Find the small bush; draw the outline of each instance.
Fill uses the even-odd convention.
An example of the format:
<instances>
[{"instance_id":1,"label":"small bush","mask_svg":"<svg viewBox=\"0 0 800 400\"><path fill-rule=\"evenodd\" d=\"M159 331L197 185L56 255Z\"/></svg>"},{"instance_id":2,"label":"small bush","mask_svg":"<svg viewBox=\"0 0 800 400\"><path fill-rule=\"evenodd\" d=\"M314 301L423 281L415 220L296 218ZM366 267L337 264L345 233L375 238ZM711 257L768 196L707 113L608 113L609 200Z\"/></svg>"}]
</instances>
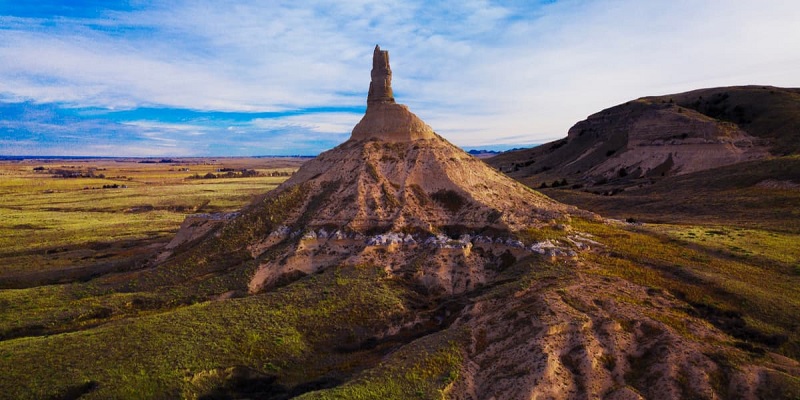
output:
<instances>
[{"instance_id":1,"label":"small bush","mask_svg":"<svg viewBox=\"0 0 800 400\"><path fill-rule=\"evenodd\" d=\"M462 207L466 204L466 200L460 194L455 191L451 190L446 190L442 189L430 195L431 198L438 203L443 207L449 211L454 213L460 211Z\"/></svg>"}]
</instances>

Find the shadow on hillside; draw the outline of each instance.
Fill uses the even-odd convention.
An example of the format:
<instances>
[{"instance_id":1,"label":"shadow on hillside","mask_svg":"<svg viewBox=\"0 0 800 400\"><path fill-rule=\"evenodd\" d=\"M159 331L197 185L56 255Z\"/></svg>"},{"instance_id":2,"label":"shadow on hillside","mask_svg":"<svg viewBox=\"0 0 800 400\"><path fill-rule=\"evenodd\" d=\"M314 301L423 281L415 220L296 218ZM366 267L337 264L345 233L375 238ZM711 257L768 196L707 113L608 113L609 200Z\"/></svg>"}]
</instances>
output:
<instances>
[{"instance_id":1,"label":"shadow on hillside","mask_svg":"<svg viewBox=\"0 0 800 400\"><path fill-rule=\"evenodd\" d=\"M290 388L278 383L278 377L273 375L267 375L243 366L234 367L227 379L220 385L204 395L200 396L198 400L225 400L247 398L270 400L282 400L294 398L307 392L335 387L343 383L340 379L329 377L324 377L311 381L302 383Z\"/></svg>"}]
</instances>

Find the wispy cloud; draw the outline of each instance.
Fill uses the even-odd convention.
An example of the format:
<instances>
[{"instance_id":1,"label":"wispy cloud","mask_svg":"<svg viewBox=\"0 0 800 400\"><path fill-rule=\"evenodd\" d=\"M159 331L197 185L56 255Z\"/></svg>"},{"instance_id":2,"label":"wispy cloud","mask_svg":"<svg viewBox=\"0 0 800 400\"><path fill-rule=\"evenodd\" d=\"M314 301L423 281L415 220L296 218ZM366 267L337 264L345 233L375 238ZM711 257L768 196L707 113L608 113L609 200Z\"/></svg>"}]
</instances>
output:
<instances>
[{"instance_id":1,"label":"wispy cloud","mask_svg":"<svg viewBox=\"0 0 800 400\"><path fill-rule=\"evenodd\" d=\"M311 113L299 115L295 115L278 118L260 118L252 120L251 125L255 127L270 130L285 130L293 128L297 128L311 131L319 133L330 133L339 134L350 131L360 119L362 115L353 113L327 112L329 113Z\"/></svg>"},{"instance_id":2,"label":"wispy cloud","mask_svg":"<svg viewBox=\"0 0 800 400\"><path fill-rule=\"evenodd\" d=\"M647 1L626 0L514 2L479 0L453 2L393 1L256 1L92 2L84 7L45 0L36 2L0 2L0 101L27 105L28 113L65 111L58 120L16 116L20 124L0 130L0 154L21 151L9 144L32 140L52 149L61 125L79 135L81 123L118 133L107 134L108 146L152 147L154 154L163 151L169 138L174 150L197 155L276 150L317 152L346 138L359 116L354 110L364 105L373 45L378 42L391 53L396 97L452 142L464 146L505 143L511 146L534 143L563 136L572 124L601 109L637 97L683 91L702 87L751 84L800 87L800 36L796 32L800 3L781 1L745 2ZM129 110L128 115L108 110Z\"/></svg>"}]
</instances>

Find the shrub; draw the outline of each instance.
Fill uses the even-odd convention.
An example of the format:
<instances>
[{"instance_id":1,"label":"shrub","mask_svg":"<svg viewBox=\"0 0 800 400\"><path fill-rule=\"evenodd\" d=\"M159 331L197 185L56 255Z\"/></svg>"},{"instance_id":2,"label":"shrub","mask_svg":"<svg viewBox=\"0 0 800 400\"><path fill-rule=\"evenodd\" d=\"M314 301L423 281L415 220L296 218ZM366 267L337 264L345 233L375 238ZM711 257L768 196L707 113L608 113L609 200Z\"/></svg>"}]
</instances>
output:
<instances>
[{"instance_id":1,"label":"shrub","mask_svg":"<svg viewBox=\"0 0 800 400\"><path fill-rule=\"evenodd\" d=\"M466 203L466 201L460 194L453 190L448 190L442 189L430 195L431 198L438 203L443 207L449 211L454 213L459 211Z\"/></svg>"}]
</instances>

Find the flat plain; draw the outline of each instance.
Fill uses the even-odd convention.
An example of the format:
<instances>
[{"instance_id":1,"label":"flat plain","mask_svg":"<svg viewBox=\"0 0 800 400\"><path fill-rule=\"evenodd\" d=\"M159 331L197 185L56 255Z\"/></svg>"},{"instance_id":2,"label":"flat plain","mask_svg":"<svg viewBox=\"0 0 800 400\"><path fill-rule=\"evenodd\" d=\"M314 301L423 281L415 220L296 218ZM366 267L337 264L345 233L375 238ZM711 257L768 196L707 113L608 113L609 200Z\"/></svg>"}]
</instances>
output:
<instances>
[{"instance_id":1,"label":"flat plain","mask_svg":"<svg viewBox=\"0 0 800 400\"><path fill-rule=\"evenodd\" d=\"M232 212L250 202L254 196L267 192L285 180L305 160L301 158L196 158L192 159L49 159L0 162L0 287L21 287L89 277L100 273L134 268L151 255L152 251L170 240L188 214L201 213Z\"/></svg>"}]
</instances>

